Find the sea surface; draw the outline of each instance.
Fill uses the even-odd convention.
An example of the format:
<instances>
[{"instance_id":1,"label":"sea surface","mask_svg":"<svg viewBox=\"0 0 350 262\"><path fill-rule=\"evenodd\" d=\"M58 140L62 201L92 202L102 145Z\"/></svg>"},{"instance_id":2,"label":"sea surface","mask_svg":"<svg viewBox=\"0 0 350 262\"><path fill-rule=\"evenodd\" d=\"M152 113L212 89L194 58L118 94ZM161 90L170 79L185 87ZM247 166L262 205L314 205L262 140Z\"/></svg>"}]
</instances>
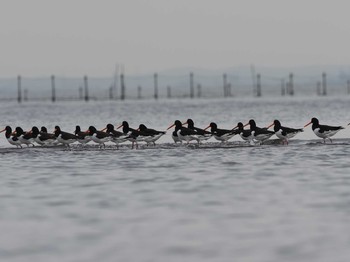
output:
<instances>
[{"instance_id":1,"label":"sea surface","mask_svg":"<svg viewBox=\"0 0 350 262\"><path fill-rule=\"evenodd\" d=\"M74 144L70 150L63 147L39 147L18 149L8 144L2 132L0 142L0 261L120 261L124 262L221 261L304 261L331 262L350 261L350 128L341 131L325 144L315 136L310 127L283 146L274 137L266 144L253 146L245 144L237 137L227 144L221 144L212 139L201 145L175 145L171 138L171 130L153 146L140 145L139 149L134 149L127 143L118 149L111 143L103 150L92 144L85 147ZM125 119L135 128L142 122L152 128L164 130L177 119L184 121L191 117L197 127L205 127L214 120L220 128L233 128L239 121L246 122L253 117L259 126L266 126L278 118L284 126L303 127L313 117L319 117L320 123L346 126L350 121L350 97L300 97L252 98L164 100L67 102L31 102L19 104L12 102L0 104L0 126L20 126L27 130L34 126L46 125L51 132L57 124L65 131L72 132L77 124L86 130L91 124L101 130L108 122L118 126Z\"/></svg>"}]
</instances>

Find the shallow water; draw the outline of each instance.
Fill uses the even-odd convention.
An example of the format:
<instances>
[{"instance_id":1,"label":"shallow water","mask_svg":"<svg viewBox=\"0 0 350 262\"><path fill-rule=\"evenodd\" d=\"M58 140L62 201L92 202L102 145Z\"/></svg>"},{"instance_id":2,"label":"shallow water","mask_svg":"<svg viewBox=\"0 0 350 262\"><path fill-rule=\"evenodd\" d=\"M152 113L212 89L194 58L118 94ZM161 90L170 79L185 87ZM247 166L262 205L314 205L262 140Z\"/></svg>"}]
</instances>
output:
<instances>
[{"instance_id":1,"label":"shallow water","mask_svg":"<svg viewBox=\"0 0 350 262\"><path fill-rule=\"evenodd\" d=\"M286 147L274 142L259 146L244 145L238 137L224 146L212 140L202 146L173 146L169 133L154 147L141 146L139 150L131 150L127 144L118 150L112 145L108 145L106 151L90 144L85 148L74 146L70 151L63 148L12 148L2 135L0 139L0 260L7 261L238 261L348 261L350 238L350 165L349 158L350 148L349 129L343 130L336 135L332 144L323 144L308 128ZM166 129L175 119L186 120L189 116L195 120L196 125L204 127L214 120L222 127L228 128L254 117L261 126L269 125L275 117L288 126L301 127L316 115L322 123L346 126L348 122L349 103L346 98L288 98L281 100L276 98L216 100L130 101L123 103L38 103L18 104L5 103L0 105L3 125L22 126L27 129L34 125L45 125L52 129L58 123L64 130L73 131L77 123L86 128L92 124L100 128L109 122L117 124L126 119L134 126L142 122L157 129Z\"/></svg>"}]
</instances>

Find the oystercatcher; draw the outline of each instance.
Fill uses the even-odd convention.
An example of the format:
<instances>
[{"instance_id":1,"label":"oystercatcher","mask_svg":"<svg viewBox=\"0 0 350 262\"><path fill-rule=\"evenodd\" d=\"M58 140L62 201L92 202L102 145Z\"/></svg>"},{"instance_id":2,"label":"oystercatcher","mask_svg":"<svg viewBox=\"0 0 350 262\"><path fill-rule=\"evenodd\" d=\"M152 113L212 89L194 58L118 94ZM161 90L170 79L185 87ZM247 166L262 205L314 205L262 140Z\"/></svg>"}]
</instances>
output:
<instances>
[{"instance_id":1,"label":"oystercatcher","mask_svg":"<svg viewBox=\"0 0 350 262\"><path fill-rule=\"evenodd\" d=\"M81 127L78 125L77 125L75 130L74 133L76 135L77 139L78 142L85 145L86 144L91 141L91 137L86 130L85 132L81 131Z\"/></svg>"},{"instance_id":2,"label":"oystercatcher","mask_svg":"<svg viewBox=\"0 0 350 262\"><path fill-rule=\"evenodd\" d=\"M205 130L194 126L194 123L192 119L187 119L187 120L183 125L187 124L189 129L190 129L194 130L197 134L197 137L199 141L204 141L210 139L212 136L211 132Z\"/></svg>"},{"instance_id":3,"label":"oystercatcher","mask_svg":"<svg viewBox=\"0 0 350 262\"><path fill-rule=\"evenodd\" d=\"M105 131L106 133L110 135L110 141L115 143L117 146L118 149L119 144L124 142L127 141L126 136L125 134L114 129L114 125L110 124L107 124L106 128L100 131Z\"/></svg>"},{"instance_id":4,"label":"oystercatcher","mask_svg":"<svg viewBox=\"0 0 350 262\"><path fill-rule=\"evenodd\" d=\"M332 142L331 138L330 137L334 135L339 131L342 129L344 129L344 127L340 126L335 126L321 125L320 126L319 121L317 118L313 117L310 122L305 125L304 128L311 124L312 122L312 129L316 136L323 138L325 144L327 138Z\"/></svg>"},{"instance_id":5,"label":"oystercatcher","mask_svg":"<svg viewBox=\"0 0 350 262\"><path fill-rule=\"evenodd\" d=\"M184 127L183 126L181 122L182 121L176 120L173 125L172 125L167 128L167 130L175 126L175 130L172 135L173 137L174 142L180 141L182 144L182 141L186 141L188 145L188 143L192 140L196 140L199 143L198 135L197 132L191 129Z\"/></svg>"},{"instance_id":6,"label":"oystercatcher","mask_svg":"<svg viewBox=\"0 0 350 262\"><path fill-rule=\"evenodd\" d=\"M256 122L252 119L245 125L250 125L250 129L252 134L253 139L259 141L259 143L261 143L268 139L273 135L275 134L275 132L267 130L267 128L261 128L256 126Z\"/></svg>"},{"instance_id":7,"label":"oystercatcher","mask_svg":"<svg viewBox=\"0 0 350 262\"><path fill-rule=\"evenodd\" d=\"M54 133L56 138L59 143L63 143L61 144L68 146L66 147L70 147L70 144L75 142L77 141L77 137L73 134L62 131L61 130L59 126L55 126L55 128Z\"/></svg>"},{"instance_id":8,"label":"oystercatcher","mask_svg":"<svg viewBox=\"0 0 350 262\"><path fill-rule=\"evenodd\" d=\"M283 145L284 143L288 144L288 140L296 135L301 132L303 132L303 129L297 129L293 128L285 127L282 126L279 120L274 120L274 122L266 128L270 129L269 128L273 126L274 126L274 131L277 137L281 140L282 140Z\"/></svg>"},{"instance_id":9,"label":"oystercatcher","mask_svg":"<svg viewBox=\"0 0 350 262\"><path fill-rule=\"evenodd\" d=\"M237 130L237 132L244 141L252 141L253 139L252 134L250 129L244 129L245 126L244 126L242 122L239 122L236 127L232 128Z\"/></svg>"},{"instance_id":10,"label":"oystercatcher","mask_svg":"<svg viewBox=\"0 0 350 262\"><path fill-rule=\"evenodd\" d=\"M121 125L118 127L116 128L118 129L122 127L124 128L122 129L125 136L128 141L132 142L132 149L134 148L134 144L136 144L136 148L138 148L138 142L143 141L143 137L141 137L139 136L143 133L142 132L134 129L130 127L127 121L123 121Z\"/></svg>"},{"instance_id":11,"label":"oystercatcher","mask_svg":"<svg viewBox=\"0 0 350 262\"><path fill-rule=\"evenodd\" d=\"M236 130L219 129L217 126L217 124L213 122L211 122L208 127L207 127L203 130L208 130L206 129L211 128L211 133L214 137L217 140L222 142L226 142L238 133Z\"/></svg>"},{"instance_id":12,"label":"oystercatcher","mask_svg":"<svg viewBox=\"0 0 350 262\"><path fill-rule=\"evenodd\" d=\"M102 145L105 149L105 143L111 140L111 138L109 134L102 131L98 131L94 126L90 126L88 130L88 133L91 138L92 141L99 144L100 148L102 148Z\"/></svg>"},{"instance_id":13,"label":"oystercatcher","mask_svg":"<svg viewBox=\"0 0 350 262\"><path fill-rule=\"evenodd\" d=\"M144 140L147 144L152 143L155 145L155 141L156 141L162 136L167 133L164 131L160 131L152 129L147 128L144 124L140 124L139 127L139 131L141 131L144 137Z\"/></svg>"},{"instance_id":14,"label":"oystercatcher","mask_svg":"<svg viewBox=\"0 0 350 262\"><path fill-rule=\"evenodd\" d=\"M33 126L31 132L32 132L34 141L40 145L52 145L56 140L56 138L54 134L50 134L46 132L40 132L38 128L39 127Z\"/></svg>"},{"instance_id":15,"label":"oystercatcher","mask_svg":"<svg viewBox=\"0 0 350 262\"><path fill-rule=\"evenodd\" d=\"M34 143L33 135L31 131L25 133L21 127L16 127L15 132L16 135L21 143L27 145L28 148L29 146L30 145L35 146Z\"/></svg>"},{"instance_id":16,"label":"oystercatcher","mask_svg":"<svg viewBox=\"0 0 350 262\"><path fill-rule=\"evenodd\" d=\"M12 132L12 128L10 126L6 126L5 129L1 130L0 133L4 132L5 130L5 136L7 140L11 145L15 145L18 149L18 147L22 148L21 143L18 138L15 134L15 132Z\"/></svg>"}]
</instances>

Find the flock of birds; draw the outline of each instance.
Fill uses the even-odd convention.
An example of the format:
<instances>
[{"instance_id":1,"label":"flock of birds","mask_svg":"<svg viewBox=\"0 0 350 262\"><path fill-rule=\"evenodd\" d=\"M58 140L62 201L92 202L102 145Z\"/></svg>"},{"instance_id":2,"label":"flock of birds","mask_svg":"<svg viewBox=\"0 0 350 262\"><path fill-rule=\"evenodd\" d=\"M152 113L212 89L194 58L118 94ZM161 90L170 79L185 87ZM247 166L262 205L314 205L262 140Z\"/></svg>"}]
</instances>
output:
<instances>
[{"instance_id":1,"label":"flock of birds","mask_svg":"<svg viewBox=\"0 0 350 262\"><path fill-rule=\"evenodd\" d=\"M117 145L128 141L132 143L132 148L138 147L138 142L144 142L148 144L153 144L168 131L160 131L148 128L143 124L139 125L138 129L131 128L127 121L123 121L121 125L116 128L118 129L122 128L122 131L115 130L115 128L112 124L108 124L101 130L97 130L94 126L90 126L87 131L82 131L80 126L76 126L74 133L70 133L62 131L59 126L55 127L54 133L49 133L46 127L41 127L40 131L35 125L31 130L25 132L21 127L16 127L14 132L10 126L6 126L0 133L6 131L5 136L10 144L20 148L24 145L28 146L38 144L44 146L64 145L68 147L73 143L77 142L85 145L91 141L100 145L100 148L105 147L105 143L112 142ZM238 135L245 141L251 144L260 144L267 140L272 136L275 135L280 139L282 144L288 144L288 140L304 130L302 128L292 128L282 126L279 120L275 120L272 124L267 127L262 128L258 127L252 118L246 125L240 122L232 129L219 129L216 123L212 122L209 126L203 129L196 127L192 119L189 119L183 123L177 120L170 126L166 129L176 128L172 133L172 137L175 143L178 143L194 141L200 143L213 137L217 140L222 142L226 142L234 136ZM310 122L305 125L304 128L312 123L312 129L315 135L323 139L325 144L327 138L332 142L331 137L345 127L339 126L320 125L317 118L312 118ZM249 125L249 129L243 129ZM269 129L273 126L273 131Z\"/></svg>"}]
</instances>

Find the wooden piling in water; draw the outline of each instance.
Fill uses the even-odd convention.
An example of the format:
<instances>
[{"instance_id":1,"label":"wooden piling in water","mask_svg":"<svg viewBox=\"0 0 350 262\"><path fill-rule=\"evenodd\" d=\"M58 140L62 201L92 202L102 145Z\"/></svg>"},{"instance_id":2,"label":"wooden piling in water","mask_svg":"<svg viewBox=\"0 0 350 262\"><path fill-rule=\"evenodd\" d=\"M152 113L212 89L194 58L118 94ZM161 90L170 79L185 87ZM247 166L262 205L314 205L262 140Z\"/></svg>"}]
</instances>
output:
<instances>
[{"instance_id":1,"label":"wooden piling in water","mask_svg":"<svg viewBox=\"0 0 350 262\"><path fill-rule=\"evenodd\" d=\"M167 86L167 98L169 98L170 100L171 96L171 86Z\"/></svg>"},{"instance_id":2,"label":"wooden piling in water","mask_svg":"<svg viewBox=\"0 0 350 262\"><path fill-rule=\"evenodd\" d=\"M325 96L327 95L327 77L325 72L323 72L322 75L322 95Z\"/></svg>"},{"instance_id":3,"label":"wooden piling in water","mask_svg":"<svg viewBox=\"0 0 350 262\"><path fill-rule=\"evenodd\" d=\"M292 73L290 73L289 76L288 90L288 94L292 96L294 95L294 74Z\"/></svg>"},{"instance_id":4,"label":"wooden piling in water","mask_svg":"<svg viewBox=\"0 0 350 262\"><path fill-rule=\"evenodd\" d=\"M138 95L137 93L137 98L140 99L142 98L142 87L140 86L137 87L137 91Z\"/></svg>"},{"instance_id":5,"label":"wooden piling in water","mask_svg":"<svg viewBox=\"0 0 350 262\"><path fill-rule=\"evenodd\" d=\"M225 72L223 75L223 89L224 97L227 97L227 76Z\"/></svg>"},{"instance_id":6,"label":"wooden piling in water","mask_svg":"<svg viewBox=\"0 0 350 262\"><path fill-rule=\"evenodd\" d=\"M18 103L21 103L22 102L22 98L21 83L21 77L22 76L18 75L17 80L17 86L18 92L17 99Z\"/></svg>"},{"instance_id":7,"label":"wooden piling in water","mask_svg":"<svg viewBox=\"0 0 350 262\"><path fill-rule=\"evenodd\" d=\"M194 98L194 75L191 71L190 76L190 98Z\"/></svg>"},{"instance_id":8,"label":"wooden piling in water","mask_svg":"<svg viewBox=\"0 0 350 262\"><path fill-rule=\"evenodd\" d=\"M125 100L125 87L124 78L124 74L123 72L120 76L121 86L121 94L120 98L121 100Z\"/></svg>"},{"instance_id":9,"label":"wooden piling in water","mask_svg":"<svg viewBox=\"0 0 350 262\"><path fill-rule=\"evenodd\" d=\"M86 76L84 76L84 84L85 94L85 98L84 96L85 101L89 101L89 97L88 86L88 77Z\"/></svg>"},{"instance_id":10,"label":"wooden piling in water","mask_svg":"<svg viewBox=\"0 0 350 262\"><path fill-rule=\"evenodd\" d=\"M261 88L261 75L259 74L257 74L257 81L256 86L257 84L256 88L257 92L256 96L259 97L261 97L262 93Z\"/></svg>"},{"instance_id":11,"label":"wooden piling in water","mask_svg":"<svg viewBox=\"0 0 350 262\"><path fill-rule=\"evenodd\" d=\"M55 77L53 74L51 77L51 82L52 96L51 98L52 102L55 102L56 100L55 83Z\"/></svg>"},{"instance_id":12,"label":"wooden piling in water","mask_svg":"<svg viewBox=\"0 0 350 262\"><path fill-rule=\"evenodd\" d=\"M157 101L158 97L158 75L156 72L154 75L154 99L156 99Z\"/></svg>"}]
</instances>

